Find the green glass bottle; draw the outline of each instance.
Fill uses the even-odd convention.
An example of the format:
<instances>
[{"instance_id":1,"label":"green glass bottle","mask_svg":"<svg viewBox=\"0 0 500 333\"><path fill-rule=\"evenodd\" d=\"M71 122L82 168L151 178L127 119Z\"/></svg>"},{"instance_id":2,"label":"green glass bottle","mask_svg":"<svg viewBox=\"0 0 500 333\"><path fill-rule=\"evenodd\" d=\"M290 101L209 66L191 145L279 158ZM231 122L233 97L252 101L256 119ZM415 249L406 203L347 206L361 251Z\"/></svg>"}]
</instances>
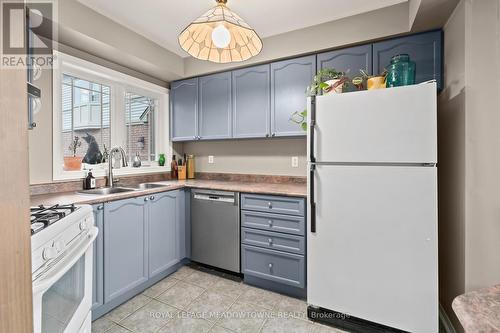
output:
<instances>
[{"instance_id":1,"label":"green glass bottle","mask_svg":"<svg viewBox=\"0 0 500 333\"><path fill-rule=\"evenodd\" d=\"M415 62L411 61L408 54L400 54L393 57L389 66L386 80L387 84L387 87L396 87L410 85L415 84L415 78L416 66Z\"/></svg>"},{"instance_id":2,"label":"green glass bottle","mask_svg":"<svg viewBox=\"0 0 500 333\"><path fill-rule=\"evenodd\" d=\"M164 166L165 164L166 159L165 158L165 154L159 154L159 158L158 162L159 166Z\"/></svg>"}]
</instances>

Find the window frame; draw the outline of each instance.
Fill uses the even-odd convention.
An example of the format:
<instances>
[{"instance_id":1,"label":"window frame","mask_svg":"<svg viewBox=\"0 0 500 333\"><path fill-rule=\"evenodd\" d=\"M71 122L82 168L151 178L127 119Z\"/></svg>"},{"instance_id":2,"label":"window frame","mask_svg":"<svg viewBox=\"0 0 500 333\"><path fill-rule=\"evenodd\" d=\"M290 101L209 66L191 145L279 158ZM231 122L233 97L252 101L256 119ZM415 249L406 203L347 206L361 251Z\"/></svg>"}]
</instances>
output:
<instances>
[{"instance_id":1,"label":"window frame","mask_svg":"<svg viewBox=\"0 0 500 333\"><path fill-rule=\"evenodd\" d=\"M131 76L114 70L58 51L54 51L53 88L53 145L52 158L53 180L71 180L84 178L87 170L71 171L66 171L62 169L63 162L62 131L62 89L63 75L65 74L93 82L110 86L110 129L111 145L109 149L116 147L126 147L127 133L125 118L125 100L127 92L139 94L156 100L157 106L153 114L154 120L155 162L151 162L151 166L138 168L127 167L114 169L114 175L128 175L165 172L170 171L168 165L163 167L158 166L157 160L160 153L164 153L168 156L172 154L172 144L169 139L169 89ZM97 165L93 170L94 176L98 177L107 176L107 168Z\"/></svg>"}]
</instances>

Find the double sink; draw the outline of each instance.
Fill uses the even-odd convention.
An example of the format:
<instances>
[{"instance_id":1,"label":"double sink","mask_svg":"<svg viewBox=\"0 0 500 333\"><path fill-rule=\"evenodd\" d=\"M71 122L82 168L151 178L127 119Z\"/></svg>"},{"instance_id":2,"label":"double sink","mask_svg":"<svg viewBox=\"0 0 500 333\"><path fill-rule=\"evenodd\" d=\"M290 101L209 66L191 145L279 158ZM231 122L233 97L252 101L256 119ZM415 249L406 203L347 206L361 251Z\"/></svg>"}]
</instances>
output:
<instances>
[{"instance_id":1,"label":"double sink","mask_svg":"<svg viewBox=\"0 0 500 333\"><path fill-rule=\"evenodd\" d=\"M85 194L98 195L105 195L122 193L142 190L153 189L163 187L167 187L168 185L159 184L151 183L142 183L133 186L127 187L108 187L89 190L78 191L77 193Z\"/></svg>"}]
</instances>

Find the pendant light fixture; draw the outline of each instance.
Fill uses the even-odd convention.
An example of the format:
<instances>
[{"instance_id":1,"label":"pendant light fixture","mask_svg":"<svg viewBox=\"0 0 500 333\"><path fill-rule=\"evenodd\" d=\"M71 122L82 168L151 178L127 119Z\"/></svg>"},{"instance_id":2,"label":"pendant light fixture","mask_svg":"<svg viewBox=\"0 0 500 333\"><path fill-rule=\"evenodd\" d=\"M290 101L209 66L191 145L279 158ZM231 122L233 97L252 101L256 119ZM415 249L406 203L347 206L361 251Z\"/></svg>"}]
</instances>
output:
<instances>
[{"instance_id":1,"label":"pendant light fixture","mask_svg":"<svg viewBox=\"0 0 500 333\"><path fill-rule=\"evenodd\" d=\"M192 56L198 59L219 63L240 62L248 59L259 54L262 48L262 41L254 30L240 17L229 9L226 5L227 0L216 0L217 5L194 21L186 28L181 33L178 39L181 47Z\"/></svg>"}]
</instances>

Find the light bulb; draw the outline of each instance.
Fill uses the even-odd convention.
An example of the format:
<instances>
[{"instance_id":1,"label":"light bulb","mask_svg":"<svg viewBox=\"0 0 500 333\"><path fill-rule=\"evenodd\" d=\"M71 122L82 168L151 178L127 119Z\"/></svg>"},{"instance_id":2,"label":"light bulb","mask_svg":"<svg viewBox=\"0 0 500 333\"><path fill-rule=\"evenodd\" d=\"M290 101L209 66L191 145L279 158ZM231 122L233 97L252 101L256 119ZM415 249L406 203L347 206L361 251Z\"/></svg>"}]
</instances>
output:
<instances>
[{"instance_id":1,"label":"light bulb","mask_svg":"<svg viewBox=\"0 0 500 333\"><path fill-rule=\"evenodd\" d=\"M218 48L222 49L227 47L229 44L231 40L231 36L229 30L222 24L213 29L212 34L212 41L214 45Z\"/></svg>"}]
</instances>

